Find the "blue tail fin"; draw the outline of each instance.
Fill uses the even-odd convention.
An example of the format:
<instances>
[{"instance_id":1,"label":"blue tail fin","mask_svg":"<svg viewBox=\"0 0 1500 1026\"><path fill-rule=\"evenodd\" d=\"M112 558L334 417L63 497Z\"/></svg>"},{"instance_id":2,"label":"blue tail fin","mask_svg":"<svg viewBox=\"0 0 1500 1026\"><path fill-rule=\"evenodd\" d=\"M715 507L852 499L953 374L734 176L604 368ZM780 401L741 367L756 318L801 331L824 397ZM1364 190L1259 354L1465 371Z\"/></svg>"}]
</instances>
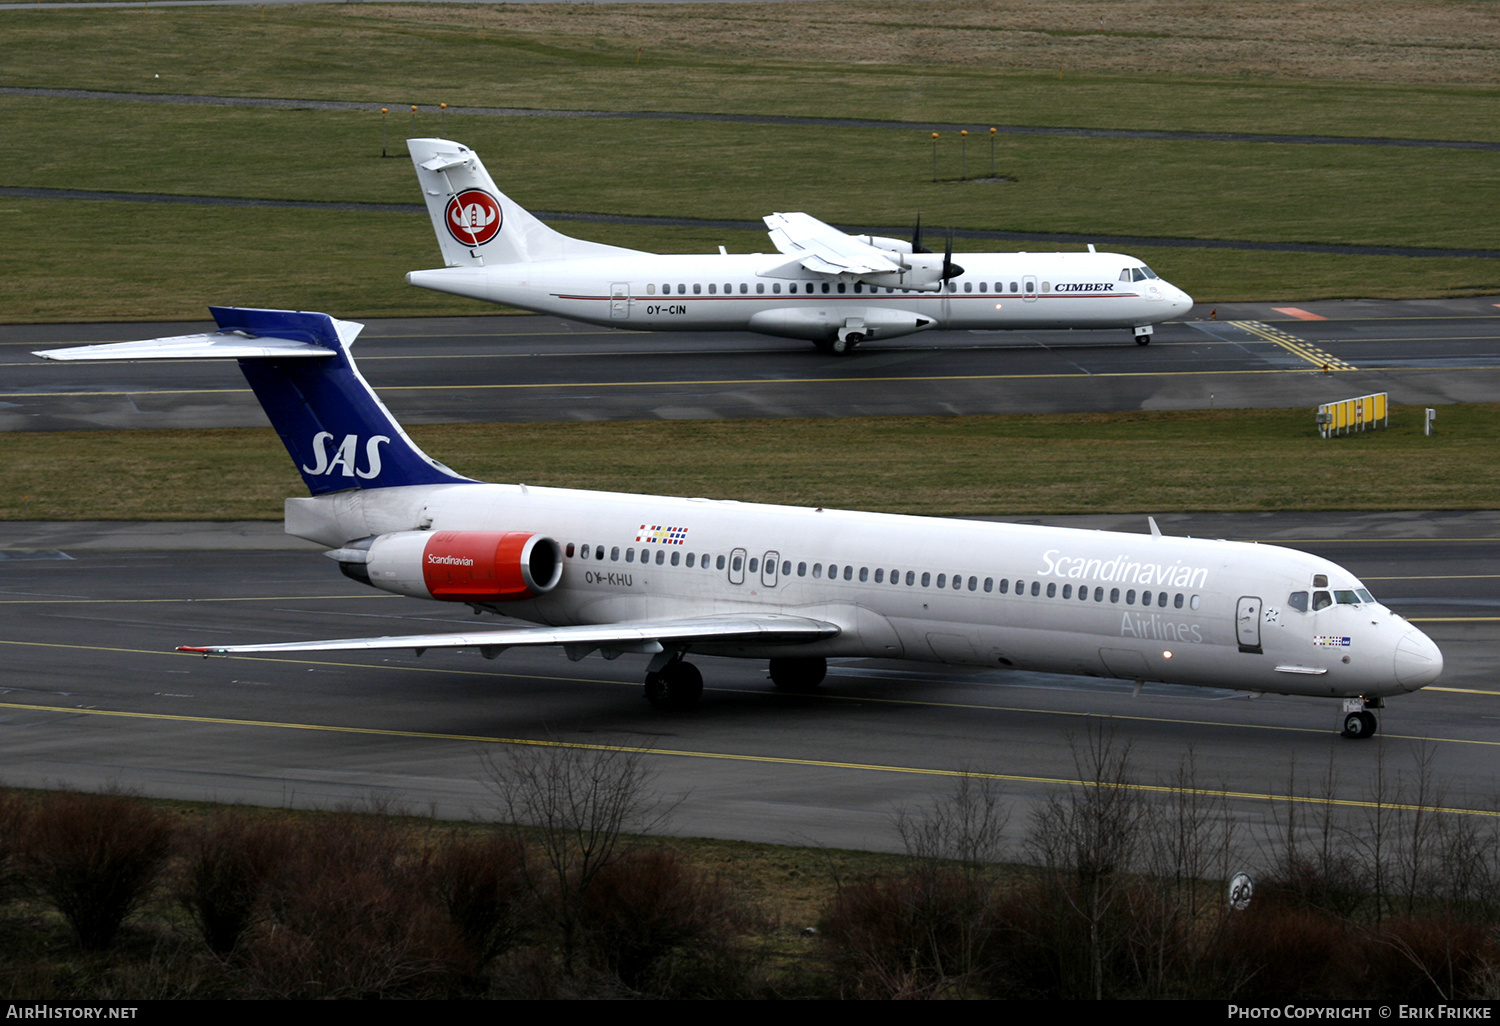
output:
<instances>
[{"instance_id":1,"label":"blue tail fin","mask_svg":"<svg viewBox=\"0 0 1500 1026\"><path fill-rule=\"evenodd\" d=\"M235 359L314 496L343 490L473 482L427 456L408 437L357 370L348 349L364 325L337 320L324 313L211 306L219 330L212 333L39 352L45 359L66 360Z\"/></svg>"},{"instance_id":2,"label":"blue tail fin","mask_svg":"<svg viewBox=\"0 0 1500 1026\"><path fill-rule=\"evenodd\" d=\"M424 454L408 437L356 368L347 348L363 325L338 321L326 314L291 311L210 307L221 332L240 332L253 337L276 337L311 343L332 351L328 359L282 358L240 359L240 367L313 495L355 488L470 482Z\"/></svg>"}]
</instances>

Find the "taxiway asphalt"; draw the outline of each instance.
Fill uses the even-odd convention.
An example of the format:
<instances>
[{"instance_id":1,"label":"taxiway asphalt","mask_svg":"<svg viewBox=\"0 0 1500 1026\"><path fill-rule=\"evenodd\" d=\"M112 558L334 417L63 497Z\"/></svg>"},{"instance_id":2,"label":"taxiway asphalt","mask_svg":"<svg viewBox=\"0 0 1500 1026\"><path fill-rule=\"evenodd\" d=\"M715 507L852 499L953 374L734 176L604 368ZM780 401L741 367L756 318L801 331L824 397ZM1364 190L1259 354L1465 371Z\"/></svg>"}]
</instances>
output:
<instances>
[{"instance_id":1,"label":"taxiway asphalt","mask_svg":"<svg viewBox=\"0 0 1500 1026\"><path fill-rule=\"evenodd\" d=\"M1151 346L1135 346L1128 331L933 332L866 344L847 357L832 357L803 342L739 333L664 333L597 328L535 315L370 320L355 349L361 370L404 423L1015 413L1308 406L1383 390L1395 403L1427 405L1490 400L1500 392L1500 296L1457 300L1226 304L1197 308L1184 320L1159 326ZM78 343L140 339L212 329L209 323L0 326L0 431L149 427L204 427L265 425L258 405L234 367L210 362L56 365L34 358L29 351Z\"/></svg>"}]
</instances>

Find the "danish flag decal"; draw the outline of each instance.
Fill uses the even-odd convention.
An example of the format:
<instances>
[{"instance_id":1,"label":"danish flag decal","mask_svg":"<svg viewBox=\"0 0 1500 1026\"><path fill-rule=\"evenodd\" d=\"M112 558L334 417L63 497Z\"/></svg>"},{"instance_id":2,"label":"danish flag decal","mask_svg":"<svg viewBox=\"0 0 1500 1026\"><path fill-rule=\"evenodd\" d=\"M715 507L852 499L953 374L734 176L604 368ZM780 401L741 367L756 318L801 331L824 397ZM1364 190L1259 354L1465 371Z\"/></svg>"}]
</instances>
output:
<instances>
[{"instance_id":1,"label":"danish flag decal","mask_svg":"<svg viewBox=\"0 0 1500 1026\"><path fill-rule=\"evenodd\" d=\"M503 223L503 215L497 199L488 192L478 189L468 189L454 196L447 204L444 221L452 237L464 246L478 246L490 242L499 232Z\"/></svg>"}]
</instances>

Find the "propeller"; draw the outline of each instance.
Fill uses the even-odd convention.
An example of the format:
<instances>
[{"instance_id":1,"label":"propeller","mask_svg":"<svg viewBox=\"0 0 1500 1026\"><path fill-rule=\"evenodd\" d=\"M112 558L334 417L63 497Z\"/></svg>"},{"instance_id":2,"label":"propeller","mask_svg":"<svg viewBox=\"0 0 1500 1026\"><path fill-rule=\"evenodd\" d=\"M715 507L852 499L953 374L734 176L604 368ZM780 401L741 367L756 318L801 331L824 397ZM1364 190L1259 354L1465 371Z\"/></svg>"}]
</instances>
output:
<instances>
[{"instance_id":1,"label":"propeller","mask_svg":"<svg viewBox=\"0 0 1500 1026\"><path fill-rule=\"evenodd\" d=\"M947 237L945 246L943 267L941 275L941 280L945 281L963 274L965 270L952 262L953 244L953 237L951 230Z\"/></svg>"},{"instance_id":2,"label":"propeller","mask_svg":"<svg viewBox=\"0 0 1500 1026\"><path fill-rule=\"evenodd\" d=\"M929 253L932 252L921 245L921 237L922 233L920 212L918 210L912 240L912 253Z\"/></svg>"}]
</instances>

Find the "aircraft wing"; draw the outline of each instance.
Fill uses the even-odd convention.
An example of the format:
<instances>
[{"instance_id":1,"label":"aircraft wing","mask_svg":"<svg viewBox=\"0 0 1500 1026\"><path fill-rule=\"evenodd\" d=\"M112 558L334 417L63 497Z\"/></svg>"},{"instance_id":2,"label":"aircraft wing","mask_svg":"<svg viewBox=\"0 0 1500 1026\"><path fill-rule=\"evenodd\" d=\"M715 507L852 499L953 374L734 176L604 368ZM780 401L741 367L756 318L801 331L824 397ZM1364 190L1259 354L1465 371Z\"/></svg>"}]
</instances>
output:
<instances>
[{"instance_id":1,"label":"aircraft wing","mask_svg":"<svg viewBox=\"0 0 1500 1026\"><path fill-rule=\"evenodd\" d=\"M858 240L807 214L799 213L775 213L764 217L772 241L780 252L799 258L803 267L816 273L864 275L902 271L902 265L887 252Z\"/></svg>"},{"instance_id":2,"label":"aircraft wing","mask_svg":"<svg viewBox=\"0 0 1500 1026\"><path fill-rule=\"evenodd\" d=\"M729 643L776 645L804 643L838 635L841 629L835 624L802 616L772 613L737 613L688 618L559 627L528 627L435 634L342 639L323 641L221 646L179 646L178 651L215 655L413 649L420 653L430 648L477 648L490 659L507 647L561 645L575 661L596 649L611 657L624 652L658 653L667 647L690 644Z\"/></svg>"}]
</instances>

